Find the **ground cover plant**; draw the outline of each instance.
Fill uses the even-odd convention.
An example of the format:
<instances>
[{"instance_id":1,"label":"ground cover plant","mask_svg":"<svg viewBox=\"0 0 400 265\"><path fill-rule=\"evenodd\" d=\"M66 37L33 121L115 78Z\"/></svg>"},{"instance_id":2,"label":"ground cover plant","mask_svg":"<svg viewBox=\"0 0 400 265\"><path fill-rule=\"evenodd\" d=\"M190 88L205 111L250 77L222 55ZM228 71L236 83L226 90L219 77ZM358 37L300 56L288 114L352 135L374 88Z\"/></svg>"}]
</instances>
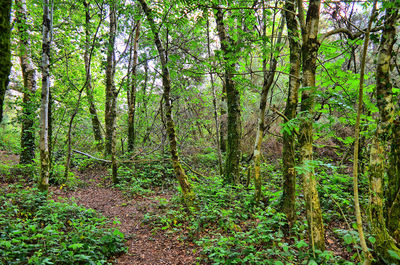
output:
<instances>
[{"instance_id":1,"label":"ground cover plant","mask_svg":"<svg viewBox=\"0 0 400 265\"><path fill-rule=\"evenodd\" d=\"M2 202L0 209L0 264L109 264L110 258L125 251L124 236L117 228L111 228L112 221L91 209L87 209L78 205L56 202L47 199L47 192L40 192L35 188L25 187L17 185L13 185L6 187L2 187L0 191L0 198Z\"/></svg>"}]
</instances>

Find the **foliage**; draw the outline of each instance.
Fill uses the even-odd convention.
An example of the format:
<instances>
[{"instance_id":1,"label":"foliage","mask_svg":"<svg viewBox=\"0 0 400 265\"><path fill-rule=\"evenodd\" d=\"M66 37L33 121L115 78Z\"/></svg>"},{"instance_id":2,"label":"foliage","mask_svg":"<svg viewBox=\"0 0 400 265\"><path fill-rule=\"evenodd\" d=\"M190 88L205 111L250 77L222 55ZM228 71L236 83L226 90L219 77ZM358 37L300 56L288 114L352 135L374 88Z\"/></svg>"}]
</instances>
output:
<instances>
[{"instance_id":1,"label":"foliage","mask_svg":"<svg viewBox=\"0 0 400 265\"><path fill-rule=\"evenodd\" d=\"M155 188L162 188L160 189L171 187L175 181L175 177L174 172L168 157L160 155L153 155L142 158L143 162L139 161L138 163L120 166L118 170L120 183L117 185L128 197L148 195L152 193Z\"/></svg>"},{"instance_id":2,"label":"foliage","mask_svg":"<svg viewBox=\"0 0 400 265\"><path fill-rule=\"evenodd\" d=\"M0 263L5 264L108 264L109 258L124 251L124 235L116 228L109 228L109 221L93 210L80 207L75 204L69 204L51 201L47 199L47 195L33 188L17 186L11 186L0 189L0 199L3 203L0 207Z\"/></svg>"},{"instance_id":3,"label":"foliage","mask_svg":"<svg viewBox=\"0 0 400 265\"><path fill-rule=\"evenodd\" d=\"M172 198L170 202L164 199L160 199L160 208L164 209L163 214L151 213L145 214L144 221L152 224L159 229L180 233L181 240L192 240L202 248L200 259L204 262L212 264L332 264L347 264L340 257L336 257L329 251L318 253L316 259L310 254L305 229L304 221L299 220L288 234L285 217L278 209L278 202L282 192L271 192L274 188L274 179L264 192L264 198L260 205L255 205L252 192L241 187L228 186L224 184L222 178L217 175L203 180L194 187L199 200L198 206L201 209L191 216L180 202L181 198L177 196Z\"/></svg>"}]
</instances>

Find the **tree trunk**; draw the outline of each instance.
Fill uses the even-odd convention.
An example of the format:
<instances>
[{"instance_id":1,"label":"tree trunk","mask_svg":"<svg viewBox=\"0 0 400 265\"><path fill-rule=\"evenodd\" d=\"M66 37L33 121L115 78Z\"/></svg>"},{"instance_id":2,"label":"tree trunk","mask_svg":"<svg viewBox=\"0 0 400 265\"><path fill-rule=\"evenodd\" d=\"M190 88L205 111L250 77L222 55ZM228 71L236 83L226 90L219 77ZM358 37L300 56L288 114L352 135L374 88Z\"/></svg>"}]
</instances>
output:
<instances>
[{"instance_id":1,"label":"tree trunk","mask_svg":"<svg viewBox=\"0 0 400 265\"><path fill-rule=\"evenodd\" d=\"M296 14L296 7L292 0L286 0L285 7L285 16L287 25L290 53L290 71L288 93L284 115L286 116L289 122L297 116L298 92L300 84L301 49L299 27L295 14ZM290 226L294 223L296 216L295 202L296 198L296 182L295 159L295 133L294 128L288 127L289 131L283 130L283 148L282 152L283 174L283 193L281 205L282 205L282 212L286 214L287 219Z\"/></svg>"},{"instance_id":2,"label":"tree trunk","mask_svg":"<svg viewBox=\"0 0 400 265\"><path fill-rule=\"evenodd\" d=\"M151 9L150 10L145 1L146 0L139 0L142 7L149 23L152 31L155 44L159 55L162 68L162 82L164 91L163 93L163 97L165 104L165 113L167 128L167 132L169 140L170 146L170 151L173 168L179 182L183 196L186 206L191 207L195 206L195 195L193 191L190 183L186 174L181 165L177 149L176 135L174 122L172 118L172 106L170 98L171 83L169 71L166 60L165 55L165 51L163 47L160 39L158 30L154 21Z\"/></svg>"},{"instance_id":3,"label":"tree trunk","mask_svg":"<svg viewBox=\"0 0 400 265\"><path fill-rule=\"evenodd\" d=\"M91 69L90 63L91 51L90 39L91 35L90 26L91 25L90 18L90 4L85 1L83 2L85 9L85 51L84 56L86 76L86 90L87 98L89 106L89 111L92 123L92 128L98 151L101 152L103 149L103 139L101 129L101 124L98 117L96 107L94 103L94 100L92 84Z\"/></svg>"},{"instance_id":4,"label":"tree trunk","mask_svg":"<svg viewBox=\"0 0 400 265\"><path fill-rule=\"evenodd\" d=\"M367 33L366 31L365 37L361 59L360 68L360 76L359 91L357 107L357 112L355 128L354 152L353 165L353 181L354 201L354 205L356 218L357 228L359 236L360 242L364 256L364 260L363 265L367 265L371 264L372 256L369 251L366 242L363 229L362 217L361 214L358 191L358 180L359 158L360 131L360 120L362 112L363 106L363 93L364 77L365 67L371 27L375 16L376 6L376 0L375 0L373 6L368 24Z\"/></svg>"},{"instance_id":5,"label":"tree trunk","mask_svg":"<svg viewBox=\"0 0 400 265\"><path fill-rule=\"evenodd\" d=\"M299 140L300 158L300 162L302 166L303 190L306 206L306 212L309 229L310 241L313 251L318 250L325 251L325 246L324 231L321 208L317 188L317 183L313 163L313 129L314 97L316 89L315 83L316 63L319 44L317 39L319 22L320 8L320 0L310 0L304 30L302 33L303 37L302 55L303 77L303 91L301 97L301 119Z\"/></svg>"},{"instance_id":6,"label":"tree trunk","mask_svg":"<svg viewBox=\"0 0 400 265\"><path fill-rule=\"evenodd\" d=\"M133 45L131 45L131 54L133 54L132 62L129 63L133 65L128 69L130 72L130 86L127 91L128 109L128 152L133 152L135 143L135 121L136 89L136 70L138 62L138 42L140 34L140 21L138 21L136 25L136 31L135 36L133 40Z\"/></svg>"},{"instance_id":7,"label":"tree trunk","mask_svg":"<svg viewBox=\"0 0 400 265\"><path fill-rule=\"evenodd\" d=\"M11 28L10 17L12 1L10 0L0 0L1 11L0 12L0 123L3 118L3 107L5 94L9 81L9 76L11 69L11 49L10 51L11 45Z\"/></svg>"},{"instance_id":8,"label":"tree trunk","mask_svg":"<svg viewBox=\"0 0 400 265\"><path fill-rule=\"evenodd\" d=\"M225 67L224 81L226 92L228 117L227 118L227 150L224 177L226 182L233 184L239 184L240 169L239 165L240 159L241 120L240 105L240 95L233 80L235 69L235 63L232 62L234 54L233 49L233 41L227 36L223 18L223 13L220 7L216 7L216 13L215 17L216 21L218 34L220 41L222 50L224 57L224 69Z\"/></svg>"},{"instance_id":9,"label":"tree trunk","mask_svg":"<svg viewBox=\"0 0 400 265\"><path fill-rule=\"evenodd\" d=\"M400 134L394 130L398 128L397 119L394 123L395 111L392 94L392 85L390 81L390 62L392 55L393 46L395 42L396 30L395 26L398 18L398 8L388 8L386 11L383 31L378 52L377 68L376 73L376 90L377 104L380 116L378 126L371 146L370 161L370 214L371 230L376 240L375 245L375 249L379 256L381 258L387 262L396 264L399 262L387 251L392 251L400 255L400 249L396 246L396 242L392 235L399 238L399 203L398 198L399 185L398 181L399 177L398 164L390 164L398 162L398 139L394 138ZM384 203L385 199L384 192L385 181L383 180L386 172L387 173L389 181L387 199L387 218L388 223L385 222ZM387 159L386 153L387 153L386 147L390 142L393 138L389 160L389 169L387 172L385 166Z\"/></svg>"},{"instance_id":10,"label":"tree trunk","mask_svg":"<svg viewBox=\"0 0 400 265\"><path fill-rule=\"evenodd\" d=\"M111 156L112 166L112 179L114 184L118 183L116 155L116 107L118 92L116 89L114 80L116 63L115 56L115 43L117 23L116 8L116 4L111 2L110 11L110 26L109 33L110 35L108 45L106 75L106 100L105 113L106 135L106 146L105 150L106 156Z\"/></svg>"},{"instance_id":11,"label":"tree trunk","mask_svg":"<svg viewBox=\"0 0 400 265\"><path fill-rule=\"evenodd\" d=\"M116 8L115 3L111 3L110 10L110 14L109 41L107 45L107 55L106 78L106 94L105 115L106 139L105 152L106 156L112 155L112 145L115 144L116 113L116 102L118 94L115 85L114 77L115 73L115 44L117 21L116 12Z\"/></svg>"},{"instance_id":12,"label":"tree trunk","mask_svg":"<svg viewBox=\"0 0 400 265\"><path fill-rule=\"evenodd\" d=\"M20 59L24 85L23 96L22 118L21 139L21 145L20 164L32 164L35 157L35 131L34 127L35 113L35 104L32 100L36 92L36 70L33 65L31 55L30 34L28 30L26 4L25 0L16 0L16 11L17 26L19 37L19 55Z\"/></svg>"},{"instance_id":13,"label":"tree trunk","mask_svg":"<svg viewBox=\"0 0 400 265\"><path fill-rule=\"evenodd\" d=\"M51 21L53 9L50 5L48 0L43 0L43 33L42 56L42 84L41 101L40 124L40 153L41 171L39 181L39 189L43 191L48 189L49 184L50 166L50 151L49 128L50 84L50 50L52 30L52 19Z\"/></svg>"},{"instance_id":14,"label":"tree trunk","mask_svg":"<svg viewBox=\"0 0 400 265\"><path fill-rule=\"evenodd\" d=\"M222 152L221 138L220 138L222 135L220 129L220 124L218 115L217 104L217 99L215 91L215 88L214 77L211 71L212 71L212 67L210 64L210 78L213 101L213 110L216 132L217 153L218 155L218 163L219 171L220 175L223 175L223 171ZM207 45L208 59L211 59L210 37L210 33L209 31L210 27L209 23L209 19L207 16Z\"/></svg>"},{"instance_id":15,"label":"tree trunk","mask_svg":"<svg viewBox=\"0 0 400 265\"><path fill-rule=\"evenodd\" d=\"M267 97L270 89L273 83L276 69L277 65L277 55L271 55L271 58L269 70L267 70L267 62L266 58L267 56L265 48L266 48L266 26L265 7L263 10L263 48L263 63L262 61L263 69L263 85L261 94L260 101L258 116L258 123L253 155L254 159L254 173L255 195L255 200L258 204L261 198L261 194L262 182L260 174L261 154L261 147L265 129L265 114L267 102ZM275 49L280 49L279 45L281 44L282 34L284 26L284 19L282 18L281 24L278 30L279 30L278 37L274 47L271 47L271 52ZM272 32L272 36L275 34L274 29ZM275 22L275 14L274 16L274 24Z\"/></svg>"}]
</instances>

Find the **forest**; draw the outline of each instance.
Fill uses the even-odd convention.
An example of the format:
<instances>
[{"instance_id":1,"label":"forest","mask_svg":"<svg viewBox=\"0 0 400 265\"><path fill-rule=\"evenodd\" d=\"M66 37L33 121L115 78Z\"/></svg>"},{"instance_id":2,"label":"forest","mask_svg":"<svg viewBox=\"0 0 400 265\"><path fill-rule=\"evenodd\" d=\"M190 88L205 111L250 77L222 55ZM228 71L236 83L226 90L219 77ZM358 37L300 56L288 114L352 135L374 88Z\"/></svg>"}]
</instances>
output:
<instances>
[{"instance_id":1,"label":"forest","mask_svg":"<svg viewBox=\"0 0 400 265\"><path fill-rule=\"evenodd\" d=\"M0 264L271 264L275 265L320 264L400 264L400 83L399 0L198 0L0 0Z\"/></svg>"}]
</instances>

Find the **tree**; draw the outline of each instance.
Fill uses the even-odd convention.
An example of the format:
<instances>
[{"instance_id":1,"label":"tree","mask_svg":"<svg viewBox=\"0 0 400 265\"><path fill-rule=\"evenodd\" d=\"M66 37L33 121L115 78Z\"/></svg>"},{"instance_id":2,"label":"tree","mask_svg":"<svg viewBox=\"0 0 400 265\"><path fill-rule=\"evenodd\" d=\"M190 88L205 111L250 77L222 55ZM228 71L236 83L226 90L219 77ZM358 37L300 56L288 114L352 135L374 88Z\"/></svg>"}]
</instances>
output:
<instances>
[{"instance_id":1,"label":"tree","mask_svg":"<svg viewBox=\"0 0 400 265\"><path fill-rule=\"evenodd\" d=\"M87 98L89 106L89 111L91 118L93 134L96 141L98 151L103 151L103 139L102 135L101 124L98 117L96 107L94 101L92 81L91 68L90 60L91 58L91 38L90 40L92 34L90 29L91 25L90 3L87 1L82 1L85 9L85 51L84 55L86 76L86 90ZM101 16L99 24L100 27L103 17ZM100 10L99 14L102 14L102 10Z\"/></svg>"},{"instance_id":2,"label":"tree","mask_svg":"<svg viewBox=\"0 0 400 265\"><path fill-rule=\"evenodd\" d=\"M321 2L317 0L310 0L305 23L303 16L303 4L301 0L298 7L302 32L302 48L301 52L302 58L302 81L301 106L299 137L300 163L302 167L303 189L306 207L306 212L312 249L324 250L325 246L324 229L323 225L322 214L317 188L317 184L313 161L313 124L314 100L316 89L316 84L315 79L317 55L319 47L318 36L320 9Z\"/></svg>"},{"instance_id":3,"label":"tree","mask_svg":"<svg viewBox=\"0 0 400 265\"><path fill-rule=\"evenodd\" d=\"M263 5L263 20L262 25L263 49L262 47L263 55L262 67L263 69L263 84L261 93L259 109L258 116L258 123L255 141L254 151L253 155L254 159L254 171L255 195L255 200L256 202L260 201L261 197L261 190L262 186L260 173L261 155L261 147L265 129L265 116L267 101L267 97L270 90L273 84L275 76L278 60L278 53L272 52L275 50L279 50L282 40L282 33L284 28L285 22L283 18L282 18L280 27L278 29L277 39L275 43L271 42L271 59L269 63L269 68L267 71L266 33L266 11ZM273 23L275 23L276 17L276 13L274 13ZM272 36L273 38L275 34L273 26Z\"/></svg>"},{"instance_id":4,"label":"tree","mask_svg":"<svg viewBox=\"0 0 400 265\"><path fill-rule=\"evenodd\" d=\"M369 251L366 242L363 229L362 219L360 205L359 201L358 182L358 174L359 162L358 158L359 152L360 122L363 104L363 99L364 79L366 59L368 46L369 42L370 32L375 15L377 1L375 0L372 8L371 15L365 37L361 60L360 71L360 75L359 92L357 106L357 112L355 128L354 155L353 162L353 180L354 202L358 234L359 234L360 242L364 256L364 260L363 264L366 265L371 264L372 256Z\"/></svg>"},{"instance_id":5,"label":"tree","mask_svg":"<svg viewBox=\"0 0 400 265\"><path fill-rule=\"evenodd\" d=\"M10 42L11 32L10 16L12 0L1 0L0 5L2 7L0 13L0 74L0 123L3 118L3 106L5 93L8 85L9 80L9 76L11 68L11 40Z\"/></svg>"},{"instance_id":6,"label":"tree","mask_svg":"<svg viewBox=\"0 0 400 265\"><path fill-rule=\"evenodd\" d=\"M226 93L227 103L227 116L228 114L227 123L227 150L224 175L227 182L234 184L238 184L239 180L240 170L239 164L240 160L240 150L241 128L240 95L233 79L236 65L235 53L237 49L233 39L228 36L226 30L224 20L224 16L222 8L218 6L215 6L215 18L217 26L218 36L220 40L221 50L223 54L224 80L224 88Z\"/></svg>"},{"instance_id":7,"label":"tree","mask_svg":"<svg viewBox=\"0 0 400 265\"><path fill-rule=\"evenodd\" d=\"M107 45L107 53L106 76L106 90L105 113L105 127L106 131L105 154L108 156L112 156L115 145L116 114L116 104L118 93L116 88L114 79L116 68L115 47L115 43L117 27L117 16L116 11L117 5L115 1L111 1L109 8L109 39Z\"/></svg>"},{"instance_id":8,"label":"tree","mask_svg":"<svg viewBox=\"0 0 400 265\"><path fill-rule=\"evenodd\" d=\"M132 40L130 52L130 56L128 70L129 72L127 96L128 108L128 152L132 152L134 150L135 138L135 122L136 88L137 84L136 77L136 70L138 62L138 44L140 33L140 19L134 28L136 33L134 38L131 38Z\"/></svg>"},{"instance_id":9,"label":"tree","mask_svg":"<svg viewBox=\"0 0 400 265\"><path fill-rule=\"evenodd\" d=\"M370 174L369 178L370 186L370 217L371 231L375 238L375 249L381 259L389 263L398 263L398 259L394 256L400 256L400 250L397 245L395 238L399 238L399 203L397 198L399 183L399 179L398 164L391 164L398 162L398 156L399 152L398 139L394 138L399 134L394 130L399 128L398 124L398 117L394 116L396 112L393 98L392 85L390 79L390 62L396 35L396 23L398 19L398 10L395 6L396 1L390 1L385 5L386 11L384 18L384 25L378 50L378 55L376 73L376 98L379 111L379 117L376 131L371 145L370 156ZM388 212L384 213L384 206L385 196L384 192L385 182L385 174L388 174L388 187L387 206ZM389 158L389 171L386 171L386 146L392 142ZM385 214L388 218L387 222L385 219Z\"/></svg>"},{"instance_id":10,"label":"tree","mask_svg":"<svg viewBox=\"0 0 400 265\"><path fill-rule=\"evenodd\" d=\"M19 39L19 55L21 64L24 88L23 89L22 123L21 134L21 145L20 164L32 164L35 157L35 130L34 125L36 104L33 100L36 92L36 70L31 57L31 48L30 33L28 29L26 4L26 0L16 0L16 17Z\"/></svg>"},{"instance_id":11,"label":"tree","mask_svg":"<svg viewBox=\"0 0 400 265\"><path fill-rule=\"evenodd\" d=\"M172 105L170 97L171 87L171 82L170 75L167 63L165 56L165 50L162 44L159 36L159 32L155 23L152 11L148 6L145 0L139 0L140 3L145 14L153 35L155 45L157 49L161 64L162 71L163 98L165 105L165 114L168 138L169 138L169 144L172 163L174 170L176 176L180 185L183 196L185 203L188 207L193 207L195 204L195 195L192 189L191 185L185 172L181 165L177 149L177 145L174 121L172 117Z\"/></svg>"},{"instance_id":12,"label":"tree","mask_svg":"<svg viewBox=\"0 0 400 265\"><path fill-rule=\"evenodd\" d=\"M290 0L285 1L285 15L288 33L290 56L290 72L288 87L288 92L285 110L284 114L287 119L284 124L283 137L282 162L283 180L282 212L286 214L289 224L293 224L296 217L295 203L296 197L296 181L295 158L295 127L291 124L296 117L297 113L298 97L298 92L300 84L301 56L301 46L300 41L299 26L295 16L296 12L296 6L294 2Z\"/></svg>"},{"instance_id":13,"label":"tree","mask_svg":"<svg viewBox=\"0 0 400 265\"><path fill-rule=\"evenodd\" d=\"M52 32L52 17L53 7L48 0L43 0L43 30L42 53L42 85L41 100L40 123L40 139L39 143L40 149L40 159L41 169L39 181L39 190L47 190L49 185L50 165L49 128L50 86L50 55Z\"/></svg>"}]
</instances>

